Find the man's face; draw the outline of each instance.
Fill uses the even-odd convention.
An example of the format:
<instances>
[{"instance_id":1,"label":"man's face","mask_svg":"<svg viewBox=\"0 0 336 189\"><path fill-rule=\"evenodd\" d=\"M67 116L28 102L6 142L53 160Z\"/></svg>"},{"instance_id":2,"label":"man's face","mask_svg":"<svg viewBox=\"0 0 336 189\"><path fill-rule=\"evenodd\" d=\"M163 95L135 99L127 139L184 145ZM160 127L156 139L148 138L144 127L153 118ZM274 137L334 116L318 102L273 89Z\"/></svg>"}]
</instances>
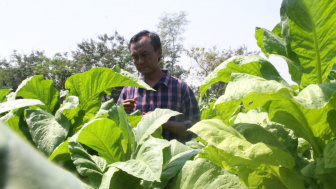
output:
<instances>
[{"instance_id":1,"label":"man's face","mask_svg":"<svg viewBox=\"0 0 336 189\"><path fill-rule=\"evenodd\" d=\"M130 50L133 60L134 64L139 72L146 76L160 70L158 63L158 60L161 55L162 51L163 50L159 49L155 52L153 47L150 43L150 39L146 36L143 36L139 41L130 45Z\"/></svg>"}]
</instances>

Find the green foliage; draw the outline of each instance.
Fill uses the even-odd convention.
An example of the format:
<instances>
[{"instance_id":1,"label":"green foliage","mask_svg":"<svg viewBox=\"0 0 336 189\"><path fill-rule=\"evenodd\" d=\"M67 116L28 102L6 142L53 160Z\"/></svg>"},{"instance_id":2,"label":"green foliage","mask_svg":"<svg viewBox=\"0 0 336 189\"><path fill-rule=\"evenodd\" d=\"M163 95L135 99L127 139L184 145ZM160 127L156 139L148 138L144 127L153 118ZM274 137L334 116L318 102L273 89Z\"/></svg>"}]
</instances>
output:
<instances>
[{"instance_id":1,"label":"green foliage","mask_svg":"<svg viewBox=\"0 0 336 189\"><path fill-rule=\"evenodd\" d=\"M27 99L35 99L39 100L44 103L44 106L40 107L41 109L46 111L47 112L54 114L59 107L60 105L59 92L53 85L53 81L49 80L45 80L43 79L43 75L36 75L34 76L26 79L21 83L17 89L16 93L16 97L21 97Z\"/></svg>"},{"instance_id":2,"label":"green foliage","mask_svg":"<svg viewBox=\"0 0 336 189\"><path fill-rule=\"evenodd\" d=\"M0 89L0 102L3 102L7 100L6 95L12 90L8 89Z\"/></svg>"},{"instance_id":3,"label":"green foliage","mask_svg":"<svg viewBox=\"0 0 336 189\"><path fill-rule=\"evenodd\" d=\"M201 82L210 74L215 74L214 70L225 61L235 56L240 55L244 55L246 56L260 53L256 51L248 51L247 47L244 45L236 49L228 49L220 50L216 45L209 49L197 47L193 47L189 50L185 50L186 55L193 60L192 65L186 74L187 76L197 80ZM216 82L212 83L209 90L204 94L201 94L202 98L199 100L200 104L207 104L211 102L211 99L216 99L220 97L225 91L226 86L228 81L226 82ZM191 86L197 95L201 92L198 87Z\"/></svg>"},{"instance_id":4,"label":"green foliage","mask_svg":"<svg viewBox=\"0 0 336 189\"><path fill-rule=\"evenodd\" d=\"M168 69L172 75L176 77L181 78L185 71L182 66L178 65L177 64L183 50L183 45L182 43L184 39L182 34L185 32L185 28L189 21L187 19L187 13L182 11L177 13L165 13L160 17L160 21L157 26L159 35L161 39L162 47L162 55L160 63L161 68Z\"/></svg>"},{"instance_id":5,"label":"green foliage","mask_svg":"<svg viewBox=\"0 0 336 189\"><path fill-rule=\"evenodd\" d=\"M123 147L121 142L122 134L121 130L118 127L112 120L108 119L101 119L99 120L93 120L82 128L79 133L76 140L77 141L89 147L98 152L101 157L105 159L109 163L120 161L125 161L126 158L123 152Z\"/></svg>"},{"instance_id":6,"label":"green foliage","mask_svg":"<svg viewBox=\"0 0 336 189\"><path fill-rule=\"evenodd\" d=\"M335 69L333 35L328 36L334 25L335 4L332 0L322 1L284 0L281 9L281 22L271 31L257 27L255 35L259 45L266 56L273 54L283 57L287 62L293 79L300 86L290 86L279 74L270 62L258 56L238 56L227 59L205 78L200 89L202 96L212 86L219 82L228 83L225 93L217 99L206 105L202 114L202 120L189 129L196 134L198 142L194 140L185 145L174 140L168 141L157 136L162 124L180 113L169 110L159 109L145 115L127 115L122 105L117 107L112 99L102 103L102 97L118 86L134 86L152 90L149 86L135 76L115 67L111 70L106 68L94 68L87 72L74 75L68 78L65 85L69 92L62 104L58 106L59 92L51 87L51 82L38 75L25 80L14 94L25 99L14 99L9 95L0 105L1 120L38 148L45 156L81 177L84 182L95 188L228 188L334 188L336 172L335 152L336 124L336 86L334 74ZM15 139L5 126L0 125L0 172L6 176L0 178L0 186L11 187L21 186L23 181L33 183L32 187L50 188L60 181L70 187L79 188L83 184L58 168L47 165L41 157L29 152L28 160L23 161L23 149L31 148ZM42 168L36 164L36 160L43 163ZM51 172L59 175L50 177ZM10 91L5 90L3 96ZM57 179L49 182L49 178ZM1 66L7 66L5 61ZM21 170L34 170L28 172Z\"/></svg>"},{"instance_id":7,"label":"green foliage","mask_svg":"<svg viewBox=\"0 0 336 189\"><path fill-rule=\"evenodd\" d=\"M239 70L239 73L246 73L252 75L258 76L270 80L275 80L281 83L288 85L285 80L283 80L275 68L271 63L257 55L253 55L249 56L236 56L225 61L221 64L210 74L204 79L200 88L201 96L203 96L208 88L213 84L220 81L227 83L230 81L232 73L237 73Z\"/></svg>"},{"instance_id":8,"label":"green foliage","mask_svg":"<svg viewBox=\"0 0 336 189\"><path fill-rule=\"evenodd\" d=\"M336 86L333 81L334 52L335 46L331 41L334 36L329 31L333 26L335 3L331 1L304 1L300 0L290 1L284 0L281 9L281 22L271 31L257 27L255 36L262 51L266 56L273 55L279 55L287 61L292 79L299 84L299 87L288 85L269 62L258 56L239 56L226 60L204 79L200 91L203 96L211 85L220 81L228 83L225 94L218 98L212 107L204 114L204 118L216 117L217 119L204 120L193 126L190 130L198 135L198 139L205 145L204 151L198 154L197 158L205 158L238 176L244 185L249 188L304 188L308 185L313 188L334 188L335 166L333 162L335 132L336 114L335 108Z\"/></svg>"},{"instance_id":9,"label":"green foliage","mask_svg":"<svg viewBox=\"0 0 336 189\"><path fill-rule=\"evenodd\" d=\"M170 188L216 188L220 189L231 188L241 188L241 189L245 188L239 180L237 176L221 168L212 162L201 158L194 161L188 161L183 168L176 179L174 181L169 187Z\"/></svg>"},{"instance_id":10,"label":"green foliage","mask_svg":"<svg viewBox=\"0 0 336 189\"><path fill-rule=\"evenodd\" d=\"M0 188L21 188L23 187L28 189L45 188L55 189L60 187L72 189L73 188L90 188L83 183L73 175L52 163L50 162L37 151L32 146L28 144L15 134L12 130L8 129L5 125L1 124L0 127L0 174L1 174L0 181Z\"/></svg>"},{"instance_id":11,"label":"green foliage","mask_svg":"<svg viewBox=\"0 0 336 189\"><path fill-rule=\"evenodd\" d=\"M4 113L15 109L24 107L28 106L39 105L44 105L41 101L32 99L19 99L17 100L8 101L1 103L0 104L0 113Z\"/></svg>"},{"instance_id":12,"label":"green foliage","mask_svg":"<svg viewBox=\"0 0 336 189\"><path fill-rule=\"evenodd\" d=\"M25 116L29 131L36 146L39 150L47 156L49 156L55 149L58 146L65 140L68 134L69 128L69 122L65 116L61 114L57 114L54 116L51 114L42 110L36 110L28 109Z\"/></svg>"},{"instance_id":13,"label":"green foliage","mask_svg":"<svg viewBox=\"0 0 336 189\"><path fill-rule=\"evenodd\" d=\"M336 16L335 9L335 2L330 0L328 1L311 1L307 2L301 1L292 1L284 0L281 9L281 23L275 28L278 32L274 33L262 28L256 28L256 38L261 49L266 55L278 55L282 57L286 60L289 67L289 71L292 77L292 80L299 84L301 88L308 86L310 84L319 84L328 82L328 76L335 62L335 51L333 43L335 36L333 33L329 33L335 31L334 20Z\"/></svg>"},{"instance_id":14,"label":"green foliage","mask_svg":"<svg viewBox=\"0 0 336 189\"><path fill-rule=\"evenodd\" d=\"M76 66L75 64L68 55L67 53L57 53L50 59L49 66L49 72L45 74L43 74L46 78L51 80L54 81L54 86L59 90L63 90L65 86L65 82L67 78L76 73L78 73L78 70L74 67Z\"/></svg>"},{"instance_id":15,"label":"green foliage","mask_svg":"<svg viewBox=\"0 0 336 189\"><path fill-rule=\"evenodd\" d=\"M170 117L180 114L170 110L157 109L151 113L144 116L132 115L127 115L122 105L118 108L112 100L102 103L102 96L107 94L116 86L133 86L153 90L144 82L137 77L123 70L116 66L112 69L102 68L94 68L87 72L74 75L67 79L66 87L70 90L61 105L56 106L54 102L59 102L59 92L53 87L51 80L43 80L43 76L34 76L22 82L14 94L24 99L6 101L0 104L2 113L7 113L1 119L21 135L28 140L49 159L80 176L84 182L95 188L112 188L119 187L121 183L132 183L132 188L153 187L164 188L170 179L174 177L183 166L185 162L199 152L176 141L169 142L161 138L155 138L160 134L162 124L168 121Z\"/></svg>"},{"instance_id":16,"label":"green foliage","mask_svg":"<svg viewBox=\"0 0 336 189\"><path fill-rule=\"evenodd\" d=\"M25 79L34 75L47 75L49 69L48 67L48 63L50 59L46 57L43 51L33 51L28 55L19 54L15 51L14 51L9 61L5 60L5 59L0 62L1 66L0 71L1 75L0 84L0 88L10 88L16 90L20 83Z\"/></svg>"},{"instance_id":17,"label":"green foliage","mask_svg":"<svg viewBox=\"0 0 336 189\"><path fill-rule=\"evenodd\" d=\"M79 102L78 106L73 111L78 113L79 115L78 119L82 119L83 124L87 122L94 117L99 110L101 106L102 100L102 96L109 94L113 87L117 87L124 86L128 85L136 87L140 87L148 89L151 89L145 82L140 79L136 77L126 73L122 70L116 66L112 70L107 68L94 68L89 71L90 72L80 73L72 76L68 78L65 85L66 89L70 90L67 96L78 96Z\"/></svg>"},{"instance_id":18,"label":"green foliage","mask_svg":"<svg viewBox=\"0 0 336 189\"><path fill-rule=\"evenodd\" d=\"M92 68L97 67L102 67L111 68L114 66L118 66L130 72L134 72L134 67L132 63L132 59L128 51L128 43L125 38L116 32L110 36L106 34L100 35L97 36L98 40L96 41L92 39L88 40L84 40L78 44L78 49L72 52L72 58L73 56L75 66L77 70L77 73L82 72L88 71Z\"/></svg>"}]
</instances>

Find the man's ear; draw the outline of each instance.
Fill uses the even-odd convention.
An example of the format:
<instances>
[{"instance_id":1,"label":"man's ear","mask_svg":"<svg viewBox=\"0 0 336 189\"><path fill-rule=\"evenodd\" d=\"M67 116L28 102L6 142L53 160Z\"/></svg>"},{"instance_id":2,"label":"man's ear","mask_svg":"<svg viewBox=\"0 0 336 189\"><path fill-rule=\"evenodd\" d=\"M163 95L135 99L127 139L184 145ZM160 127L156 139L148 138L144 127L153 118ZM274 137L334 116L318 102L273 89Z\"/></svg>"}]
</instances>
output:
<instances>
[{"instance_id":1,"label":"man's ear","mask_svg":"<svg viewBox=\"0 0 336 189\"><path fill-rule=\"evenodd\" d=\"M162 55L162 48L159 48L156 52L156 53L158 57L158 60Z\"/></svg>"}]
</instances>

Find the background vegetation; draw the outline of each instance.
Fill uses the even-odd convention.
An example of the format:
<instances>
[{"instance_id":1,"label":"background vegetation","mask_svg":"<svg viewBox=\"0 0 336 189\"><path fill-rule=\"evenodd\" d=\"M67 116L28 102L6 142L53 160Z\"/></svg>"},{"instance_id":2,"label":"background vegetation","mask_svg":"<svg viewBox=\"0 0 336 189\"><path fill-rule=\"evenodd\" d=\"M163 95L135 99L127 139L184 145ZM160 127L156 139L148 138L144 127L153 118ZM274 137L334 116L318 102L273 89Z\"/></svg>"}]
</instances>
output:
<instances>
[{"instance_id":1,"label":"background vegetation","mask_svg":"<svg viewBox=\"0 0 336 189\"><path fill-rule=\"evenodd\" d=\"M57 53L52 57L47 57L43 50L37 50L33 51L29 54L20 54L14 50L9 59L0 59L0 89L11 89L15 91L21 82L28 77L35 75L42 75L47 79L54 80L54 86L59 90L64 90L66 79L72 75L85 72L95 67L102 67L111 68L116 65L125 70L136 75L138 74L134 66L128 50L128 43L129 39L126 39L116 31L112 34L100 34L95 38L85 39L77 44L77 48L70 53L64 52ZM180 12L176 13L164 13L157 25L157 33L160 35L163 47L163 55L160 63L161 67L170 71L172 75L182 79L191 78L196 79L198 84L223 61L235 55L241 55L260 54L255 51L251 52L243 45L237 49L221 49L215 46L211 48L197 47L193 47L190 49L184 49L183 45L184 33L187 29L188 21L186 12ZM206 98L218 98L225 88L225 84L221 83L214 86L212 92L208 92ZM181 61L181 55L184 53L193 60L193 65L187 65ZM118 98L122 88L116 88L108 98ZM196 94L199 94L199 86L194 84L191 86Z\"/></svg>"}]
</instances>

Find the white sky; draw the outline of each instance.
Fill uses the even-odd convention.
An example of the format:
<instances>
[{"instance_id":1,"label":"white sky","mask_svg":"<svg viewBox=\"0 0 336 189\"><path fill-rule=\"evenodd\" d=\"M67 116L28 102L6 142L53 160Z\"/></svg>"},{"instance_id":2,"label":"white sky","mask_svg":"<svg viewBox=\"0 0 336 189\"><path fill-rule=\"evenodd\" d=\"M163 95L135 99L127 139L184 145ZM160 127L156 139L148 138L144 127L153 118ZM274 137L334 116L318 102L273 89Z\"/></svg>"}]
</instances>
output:
<instances>
[{"instance_id":1,"label":"white sky","mask_svg":"<svg viewBox=\"0 0 336 189\"><path fill-rule=\"evenodd\" d=\"M144 29L156 31L159 18L164 12L171 13L182 11L188 12L187 18L190 22L186 27L184 47L188 49L194 46L210 47L215 45L222 49L227 48L237 48L245 43L249 50L260 50L254 37L255 26L263 27L270 30L280 21L280 8L282 0L167 0L52 0L0 0L0 58L7 58L16 50L20 53L28 54L33 50L43 50L51 58L56 52L70 52L76 49L77 44L84 39L96 38L98 34L111 34L115 31L129 40L136 32ZM281 58L271 58L281 75L290 82L287 65Z\"/></svg>"}]
</instances>

